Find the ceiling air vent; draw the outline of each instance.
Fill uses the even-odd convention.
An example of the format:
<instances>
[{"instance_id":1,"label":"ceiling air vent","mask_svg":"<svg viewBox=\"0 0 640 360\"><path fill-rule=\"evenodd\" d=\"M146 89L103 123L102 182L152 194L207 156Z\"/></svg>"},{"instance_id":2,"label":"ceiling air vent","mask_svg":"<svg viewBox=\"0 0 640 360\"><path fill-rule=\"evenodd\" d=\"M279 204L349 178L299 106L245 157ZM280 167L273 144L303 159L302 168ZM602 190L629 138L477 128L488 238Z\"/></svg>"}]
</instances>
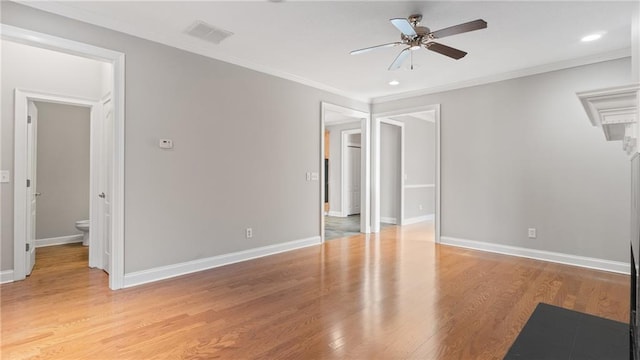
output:
<instances>
[{"instance_id":1,"label":"ceiling air vent","mask_svg":"<svg viewBox=\"0 0 640 360\"><path fill-rule=\"evenodd\" d=\"M186 33L190 35L215 44L219 44L225 39L234 34L228 31L216 28L202 21L197 21L187 28Z\"/></svg>"}]
</instances>

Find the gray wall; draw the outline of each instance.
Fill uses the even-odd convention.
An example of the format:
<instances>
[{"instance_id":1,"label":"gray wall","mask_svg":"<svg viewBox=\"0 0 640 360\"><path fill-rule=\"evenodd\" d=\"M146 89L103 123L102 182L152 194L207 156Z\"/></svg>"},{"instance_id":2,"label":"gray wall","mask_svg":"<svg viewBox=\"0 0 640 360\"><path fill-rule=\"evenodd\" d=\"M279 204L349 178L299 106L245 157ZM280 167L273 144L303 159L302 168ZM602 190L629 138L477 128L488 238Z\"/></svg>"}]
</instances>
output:
<instances>
[{"instance_id":1,"label":"gray wall","mask_svg":"<svg viewBox=\"0 0 640 360\"><path fill-rule=\"evenodd\" d=\"M373 105L373 112L377 113L432 104L441 104L441 156L442 236L446 236L624 262L628 262L629 216L629 161L618 142L606 142L600 129L592 127L575 94L580 91L627 84L631 81L630 58L626 58L479 86ZM532 240L527 238L527 227L537 227L539 238Z\"/></svg>"},{"instance_id":2,"label":"gray wall","mask_svg":"<svg viewBox=\"0 0 640 360\"><path fill-rule=\"evenodd\" d=\"M401 134L400 127L382 123L380 127L380 217L382 222L388 222L397 223L399 215L399 180L398 176L400 169L400 140Z\"/></svg>"},{"instance_id":3,"label":"gray wall","mask_svg":"<svg viewBox=\"0 0 640 360\"><path fill-rule=\"evenodd\" d=\"M101 76L103 65L96 61L42 49L35 48L3 40L0 44L2 46L1 97L2 106L0 114L1 118L1 169L10 170L13 177L13 120L14 89L36 90L47 93L99 100L102 93ZM4 183L0 185L2 214L1 221L1 247L0 270L6 270L13 269L13 183ZM2 9L8 4L2 2Z\"/></svg>"},{"instance_id":4,"label":"gray wall","mask_svg":"<svg viewBox=\"0 0 640 360\"><path fill-rule=\"evenodd\" d=\"M320 190L318 181L306 181L305 172L320 172L320 102L325 101L363 111L369 111L368 105L293 82L127 35L50 14L9 2L2 2L2 22L126 53L125 144L125 272L131 272L316 236L320 233ZM12 269L12 262L4 254L12 252L12 232L4 230L5 218L12 219L11 200L5 199L3 186L3 269ZM171 138L174 142L174 150L164 151L157 147L157 138ZM2 124L3 147L11 148L11 136L4 131L8 120L3 111ZM244 228L253 227L253 239L245 239ZM7 165L3 156L3 169Z\"/></svg>"},{"instance_id":5,"label":"gray wall","mask_svg":"<svg viewBox=\"0 0 640 360\"><path fill-rule=\"evenodd\" d=\"M360 129L360 120L355 120L357 121L342 124L325 126L325 130L329 130L329 153L330 158L329 163L329 202L330 212L335 212L339 213L342 211L341 204L341 156L342 130Z\"/></svg>"},{"instance_id":6,"label":"gray wall","mask_svg":"<svg viewBox=\"0 0 640 360\"><path fill-rule=\"evenodd\" d=\"M43 239L78 234L82 233L74 227L75 221L89 219L89 182L90 160L90 112L89 108L41 102L35 102L38 109L37 152L37 190L42 195L38 197L37 208L36 239Z\"/></svg>"}]
</instances>

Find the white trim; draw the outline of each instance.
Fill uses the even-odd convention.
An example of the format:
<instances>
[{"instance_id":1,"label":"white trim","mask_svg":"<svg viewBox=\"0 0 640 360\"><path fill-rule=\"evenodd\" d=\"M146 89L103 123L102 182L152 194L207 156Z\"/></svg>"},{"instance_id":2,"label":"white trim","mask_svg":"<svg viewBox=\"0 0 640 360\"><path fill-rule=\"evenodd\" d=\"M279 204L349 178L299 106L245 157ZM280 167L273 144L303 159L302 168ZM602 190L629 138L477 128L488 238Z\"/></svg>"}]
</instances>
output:
<instances>
[{"instance_id":1,"label":"white trim","mask_svg":"<svg viewBox=\"0 0 640 360\"><path fill-rule=\"evenodd\" d=\"M396 225L397 223L397 219L392 217L380 217L380 221L381 223L392 224Z\"/></svg>"},{"instance_id":2,"label":"white trim","mask_svg":"<svg viewBox=\"0 0 640 360\"><path fill-rule=\"evenodd\" d=\"M345 217L347 216L342 214L344 213L337 211L329 211L327 215L327 216L336 217Z\"/></svg>"},{"instance_id":3,"label":"white trim","mask_svg":"<svg viewBox=\"0 0 640 360\"><path fill-rule=\"evenodd\" d=\"M113 67L113 89L114 141L113 178L111 191L113 200L112 207L112 255L110 268L109 287L113 290L123 288L124 276L124 260L125 254L124 241L124 167L125 115L124 103L125 99L125 54L91 45L12 26L0 24L0 33L2 38L28 45L57 51L111 63ZM14 271L18 268L14 262Z\"/></svg>"},{"instance_id":4,"label":"white trim","mask_svg":"<svg viewBox=\"0 0 640 360\"><path fill-rule=\"evenodd\" d=\"M413 184L409 185L404 185L405 189L418 188L435 188L435 184Z\"/></svg>"},{"instance_id":5,"label":"white trim","mask_svg":"<svg viewBox=\"0 0 640 360\"><path fill-rule=\"evenodd\" d=\"M289 80L331 93L367 103L372 99L354 93L335 88L320 82L267 66L249 60L243 59L218 51L212 52L210 46L187 46L184 41L178 40L166 41L173 36L156 31L149 32L139 27L133 26L133 28L119 20L76 8L60 2L46 1L41 2L21 1L20 4L84 22L103 27L154 42L159 43L191 53L222 61L270 75Z\"/></svg>"},{"instance_id":6,"label":"white trim","mask_svg":"<svg viewBox=\"0 0 640 360\"><path fill-rule=\"evenodd\" d=\"M124 287L131 287L196 272L253 259L307 247L321 244L321 240L319 236L314 236L308 238L241 251L222 255L154 268L125 274L124 281Z\"/></svg>"},{"instance_id":7,"label":"white trim","mask_svg":"<svg viewBox=\"0 0 640 360\"><path fill-rule=\"evenodd\" d=\"M15 89L14 94L14 218L14 280L22 280L26 278L26 259L24 249L27 242L27 234L26 230L27 218L28 188L26 187L27 171L29 166L27 158L28 151L27 146L28 142L27 137L27 111L29 101L37 101L85 107L90 109L90 120L91 124L95 123L97 114L96 110L97 101L80 97L56 94L51 94L38 91L29 91L21 89ZM90 188L94 187L95 177L91 173L90 182ZM95 260L90 251L88 263L92 264ZM90 210L94 202L90 196Z\"/></svg>"},{"instance_id":8,"label":"white trim","mask_svg":"<svg viewBox=\"0 0 640 360\"><path fill-rule=\"evenodd\" d=\"M436 244L440 242L441 216L441 149L440 104L429 105L397 110L373 115L373 134L372 134L374 163L373 178L379 183L379 163L380 153L379 130L379 121L382 119L399 115L408 115L415 113L430 111L434 111L435 129L436 166L435 173L435 206L434 235ZM374 184L372 194L372 226L376 226L377 221L379 227L379 205L375 204L379 202L380 193L379 192L379 184ZM378 206L378 211L376 214L376 206Z\"/></svg>"},{"instance_id":9,"label":"white trim","mask_svg":"<svg viewBox=\"0 0 640 360\"><path fill-rule=\"evenodd\" d=\"M74 243L78 243L83 241L83 234L76 234L72 235L58 237L38 239L35 240L35 244L36 248Z\"/></svg>"},{"instance_id":10,"label":"white trim","mask_svg":"<svg viewBox=\"0 0 640 360\"><path fill-rule=\"evenodd\" d=\"M328 127L342 125L344 125L352 123L355 125L361 121L358 119L349 118L345 118L340 120L325 121L325 126Z\"/></svg>"},{"instance_id":11,"label":"white trim","mask_svg":"<svg viewBox=\"0 0 640 360\"><path fill-rule=\"evenodd\" d=\"M628 263L574 255L520 247L463 239L451 237L441 236L441 244L449 245L483 251L533 259L581 267L625 274L630 274L630 264Z\"/></svg>"},{"instance_id":12,"label":"white trim","mask_svg":"<svg viewBox=\"0 0 640 360\"><path fill-rule=\"evenodd\" d=\"M373 232L380 232L380 222L384 222L388 223L390 221L384 221L381 215L381 209L380 202L381 196L380 191L381 174L380 170L381 164L381 124L383 123L399 127L400 129L400 168L398 174L398 186L399 200L398 211L396 215L399 222L394 221L393 224L403 225L404 211L404 196L405 192L404 185L405 163L405 126L404 122L398 121L383 117L376 117L374 120L374 182L373 198L376 200L373 203L373 211L372 224Z\"/></svg>"},{"instance_id":13,"label":"white trim","mask_svg":"<svg viewBox=\"0 0 640 360\"><path fill-rule=\"evenodd\" d=\"M349 135L356 134L361 134L362 132L361 128L356 129L342 130L341 133L340 158L341 164L340 190L341 198L341 211L343 218L349 215L347 207L346 195L345 176L345 168L346 152L348 145L349 147L348 140ZM362 162L362 155L361 160Z\"/></svg>"},{"instance_id":14,"label":"white trim","mask_svg":"<svg viewBox=\"0 0 640 360\"><path fill-rule=\"evenodd\" d=\"M369 113L366 118L362 118L361 123L361 156L361 192L365 193L361 200L361 219L360 224L361 232L366 233L371 233L371 172L371 116Z\"/></svg>"},{"instance_id":15,"label":"white trim","mask_svg":"<svg viewBox=\"0 0 640 360\"><path fill-rule=\"evenodd\" d=\"M429 214L427 215L409 218L404 220L404 225L409 225L427 221L433 221L435 218L435 214Z\"/></svg>"},{"instance_id":16,"label":"white trim","mask_svg":"<svg viewBox=\"0 0 640 360\"><path fill-rule=\"evenodd\" d=\"M370 208L371 198L370 161L371 157L370 134L371 129L370 126L371 114L366 112L356 110L322 101L321 103L320 116L320 151L319 155L320 161L320 182L319 180L320 192L319 206L320 226L319 232L323 243L325 238L324 204L325 190L324 152L325 114L328 111L337 112L343 115L361 119L361 147L362 151L361 170L361 191L365 195L361 197L361 218L360 231L368 234L371 230L371 212Z\"/></svg>"},{"instance_id":17,"label":"white trim","mask_svg":"<svg viewBox=\"0 0 640 360\"><path fill-rule=\"evenodd\" d=\"M19 1L24 5L45 11L117 31L133 36L160 43L192 53L215 59L292 81L352 99L373 104L468 87L548 72L632 56L630 47L575 59L566 60L484 77L420 90L378 97L364 97L359 94L338 89L316 81L250 61L220 52L212 53L208 46L188 47L180 41L172 41L168 43L166 34L155 31L150 32L138 27L129 25L116 19L77 8L61 2L47 1Z\"/></svg>"},{"instance_id":18,"label":"white trim","mask_svg":"<svg viewBox=\"0 0 640 360\"><path fill-rule=\"evenodd\" d=\"M14 271L12 270L6 270L4 271L0 271L0 284L9 283L14 281Z\"/></svg>"},{"instance_id":19,"label":"white trim","mask_svg":"<svg viewBox=\"0 0 640 360\"><path fill-rule=\"evenodd\" d=\"M563 61L501 73L464 81L427 88L414 91L405 92L386 96L375 97L371 99L371 104L378 104L398 100L438 93L459 89L519 78L565 69L602 62L629 57L632 53L629 47L608 52L580 58Z\"/></svg>"}]
</instances>

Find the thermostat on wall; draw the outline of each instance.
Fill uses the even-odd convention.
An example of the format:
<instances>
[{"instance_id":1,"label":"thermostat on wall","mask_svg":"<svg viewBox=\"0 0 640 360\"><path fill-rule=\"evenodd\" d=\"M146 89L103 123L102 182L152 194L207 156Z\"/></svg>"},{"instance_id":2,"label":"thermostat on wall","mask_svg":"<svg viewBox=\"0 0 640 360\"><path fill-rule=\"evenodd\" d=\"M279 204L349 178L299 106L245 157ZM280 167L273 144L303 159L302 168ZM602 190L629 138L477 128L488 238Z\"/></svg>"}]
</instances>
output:
<instances>
[{"instance_id":1,"label":"thermostat on wall","mask_svg":"<svg viewBox=\"0 0 640 360\"><path fill-rule=\"evenodd\" d=\"M159 147L165 149L172 149L173 147L173 141L170 139L159 139Z\"/></svg>"}]
</instances>

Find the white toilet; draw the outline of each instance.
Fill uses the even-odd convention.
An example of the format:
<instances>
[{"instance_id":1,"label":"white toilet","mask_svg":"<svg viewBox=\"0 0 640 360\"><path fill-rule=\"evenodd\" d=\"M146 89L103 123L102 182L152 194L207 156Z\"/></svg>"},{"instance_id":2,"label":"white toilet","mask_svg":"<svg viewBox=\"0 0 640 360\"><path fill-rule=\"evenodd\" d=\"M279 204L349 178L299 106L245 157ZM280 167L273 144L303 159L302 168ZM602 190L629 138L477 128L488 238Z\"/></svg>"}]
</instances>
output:
<instances>
[{"instance_id":1,"label":"white toilet","mask_svg":"<svg viewBox=\"0 0 640 360\"><path fill-rule=\"evenodd\" d=\"M90 221L88 220L80 220L75 222L75 227L79 230L83 232L83 240L82 245L84 246L88 246L89 244L89 225Z\"/></svg>"}]
</instances>

